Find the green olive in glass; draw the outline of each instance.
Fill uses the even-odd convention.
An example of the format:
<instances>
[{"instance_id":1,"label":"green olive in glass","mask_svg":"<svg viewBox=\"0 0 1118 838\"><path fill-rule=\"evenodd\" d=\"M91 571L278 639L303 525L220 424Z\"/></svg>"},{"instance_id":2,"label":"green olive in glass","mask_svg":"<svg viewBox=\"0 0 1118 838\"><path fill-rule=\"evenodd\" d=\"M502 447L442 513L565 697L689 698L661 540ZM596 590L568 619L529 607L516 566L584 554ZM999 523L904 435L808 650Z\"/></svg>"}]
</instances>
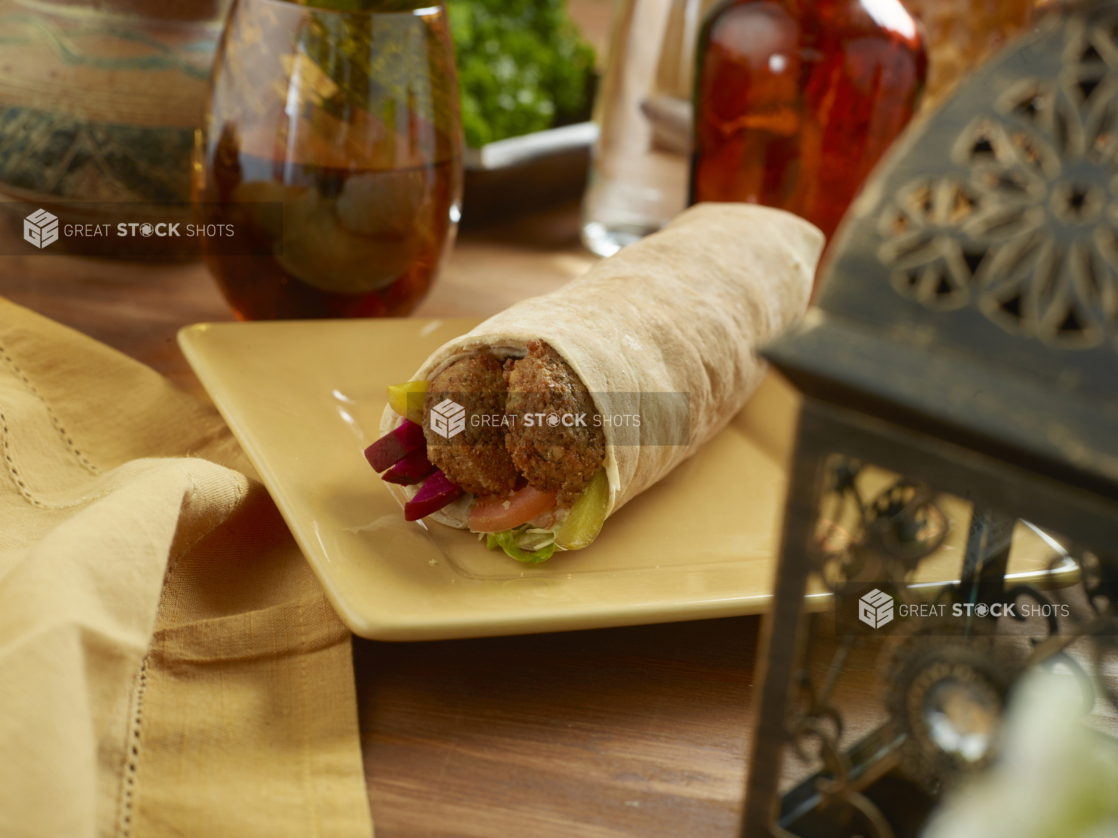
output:
<instances>
[{"instance_id":1,"label":"green olive in glass","mask_svg":"<svg viewBox=\"0 0 1118 838\"><path fill-rule=\"evenodd\" d=\"M462 178L462 147L454 55L444 6L393 9L385 3L334 2L343 8L322 9L278 0L236 0L217 53L207 114L197 144L194 190L207 264L239 319L393 316L409 314L428 290L452 244L459 215ZM224 236L229 231L243 238L235 248Z\"/></svg>"}]
</instances>

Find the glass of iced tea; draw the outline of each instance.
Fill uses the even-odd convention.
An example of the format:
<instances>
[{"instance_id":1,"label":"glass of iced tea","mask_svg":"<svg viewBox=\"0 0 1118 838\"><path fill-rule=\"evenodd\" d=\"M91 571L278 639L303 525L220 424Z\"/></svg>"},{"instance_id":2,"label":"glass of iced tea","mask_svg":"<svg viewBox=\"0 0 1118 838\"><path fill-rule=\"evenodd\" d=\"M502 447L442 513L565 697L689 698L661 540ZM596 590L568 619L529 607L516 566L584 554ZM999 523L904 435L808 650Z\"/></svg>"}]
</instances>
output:
<instances>
[{"instance_id":1,"label":"glass of iced tea","mask_svg":"<svg viewBox=\"0 0 1118 838\"><path fill-rule=\"evenodd\" d=\"M236 0L217 52L206 119L197 140L194 191L206 262L239 319L270 319L393 316L409 314L427 292L452 244L459 215L462 173L457 77L445 7L397 0L330 0L322 4L345 8L321 8L278 0ZM237 247L223 237L230 232L238 237Z\"/></svg>"}]
</instances>

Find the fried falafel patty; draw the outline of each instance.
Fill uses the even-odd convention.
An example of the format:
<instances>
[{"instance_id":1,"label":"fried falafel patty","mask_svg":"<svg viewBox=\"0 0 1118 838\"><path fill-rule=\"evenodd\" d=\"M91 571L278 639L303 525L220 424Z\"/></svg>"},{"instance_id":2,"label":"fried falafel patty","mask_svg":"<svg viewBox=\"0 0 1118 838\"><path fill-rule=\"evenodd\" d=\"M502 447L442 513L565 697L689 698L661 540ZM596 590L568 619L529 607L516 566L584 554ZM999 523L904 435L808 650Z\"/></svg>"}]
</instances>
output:
<instances>
[{"instance_id":1,"label":"fried falafel patty","mask_svg":"<svg viewBox=\"0 0 1118 838\"><path fill-rule=\"evenodd\" d=\"M504 444L504 429L496 422L489 424L471 421L478 416L503 417L506 404L506 382L501 363L493 354L485 353L465 358L452 364L436 376L430 383L425 403L423 428L427 443L427 453L429 461L443 471L450 481L467 492L479 495L505 494L514 488L517 478L517 471ZM467 420L465 429L448 439L435 433L430 426L431 408L448 398L465 408Z\"/></svg>"},{"instance_id":2,"label":"fried falafel patty","mask_svg":"<svg viewBox=\"0 0 1118 838\"><path fill-rule=\"evenodd\" d=\"M553 348L535 339L527 344L528 354L523 358L505 364L508 394L504 412L514 419L503 437L513 464L534 488L557 493L557 506L568 509L601 467L605 456L605 439L603 430L594 420L597 412L587 389L578 376ZM544 414L544 422L534 421L530 428L524 421L526 414ZM580 415L584 424L563 424L562 417Z\"/></svg>"}]
</instances>

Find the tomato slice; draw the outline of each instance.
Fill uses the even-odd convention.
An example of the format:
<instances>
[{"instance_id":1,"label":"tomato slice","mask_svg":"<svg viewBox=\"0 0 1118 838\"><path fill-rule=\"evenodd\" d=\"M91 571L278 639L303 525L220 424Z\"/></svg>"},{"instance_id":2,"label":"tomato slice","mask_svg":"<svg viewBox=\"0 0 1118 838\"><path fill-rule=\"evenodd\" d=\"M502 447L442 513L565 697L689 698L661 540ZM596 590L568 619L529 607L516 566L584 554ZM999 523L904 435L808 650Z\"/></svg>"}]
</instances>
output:
<instances>
[{"instance_id":1,"label":"tomato slice","mask_svg":"<svg viewBox=\"0 0 1118 838\"><path fill-rule=\"evenodd\" d=\"M508 495L479 498L471 509L469 517L469 529L474 532L499 532L513 528L530 521L553 507L556 501L556 494L551 492L543 492L528 485Z\"/></svg>"}]
</instances>

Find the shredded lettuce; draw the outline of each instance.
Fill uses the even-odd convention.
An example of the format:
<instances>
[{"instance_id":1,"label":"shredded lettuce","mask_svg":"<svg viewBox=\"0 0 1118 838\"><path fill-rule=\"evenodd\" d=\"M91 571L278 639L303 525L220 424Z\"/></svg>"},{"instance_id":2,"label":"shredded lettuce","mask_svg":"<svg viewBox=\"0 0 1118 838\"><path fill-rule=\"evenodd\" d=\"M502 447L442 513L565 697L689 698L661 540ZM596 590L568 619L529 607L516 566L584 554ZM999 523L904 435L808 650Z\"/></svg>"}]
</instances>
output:
<instances>
[{"instance_id":1,"label":"shredded lettuce","mask_svg":"<svg viewBox=\"0 0 1118 838\"><path fill-rule=\"evenodd\" d=\"M527 524L516 528L497 533L486 533L487 548L491 550L502 549L510 558L527 563L540 563L550 558L556 550L553 531L549 530L530 528Z\"/></svg>"}]
</instances>

